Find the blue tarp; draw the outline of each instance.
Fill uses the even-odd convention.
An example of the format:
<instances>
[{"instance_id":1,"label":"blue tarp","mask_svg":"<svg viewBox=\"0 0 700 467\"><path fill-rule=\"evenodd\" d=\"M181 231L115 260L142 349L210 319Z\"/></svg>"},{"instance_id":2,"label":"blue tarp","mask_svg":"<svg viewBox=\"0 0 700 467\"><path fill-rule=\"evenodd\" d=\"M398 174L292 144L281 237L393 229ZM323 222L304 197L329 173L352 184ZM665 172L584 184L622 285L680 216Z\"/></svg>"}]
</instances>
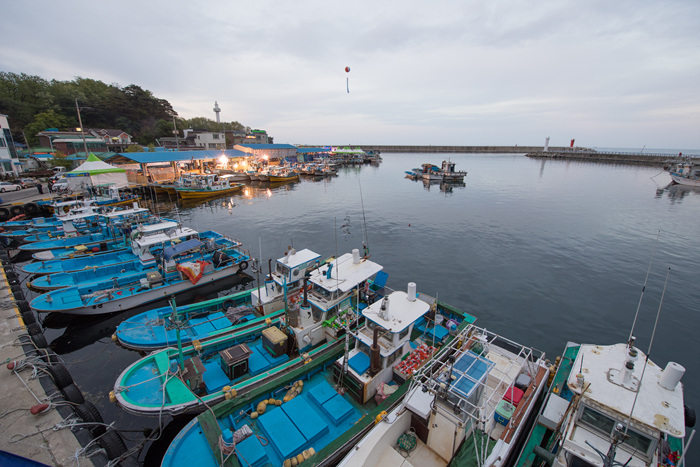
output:
<instances>
[{"instance_id":1,"label":"blue tarp","mask_svg":"<svg viewBox=\"0 0 700 467\"><path fill-rule=\"evenodd\" d=\"M202 246L203 244L200 240L196 239L191 239L171 247L165 248L163 254L166 261L171 259L174 256L185 252L192 249Z\"/></svg>"}]
</instances>

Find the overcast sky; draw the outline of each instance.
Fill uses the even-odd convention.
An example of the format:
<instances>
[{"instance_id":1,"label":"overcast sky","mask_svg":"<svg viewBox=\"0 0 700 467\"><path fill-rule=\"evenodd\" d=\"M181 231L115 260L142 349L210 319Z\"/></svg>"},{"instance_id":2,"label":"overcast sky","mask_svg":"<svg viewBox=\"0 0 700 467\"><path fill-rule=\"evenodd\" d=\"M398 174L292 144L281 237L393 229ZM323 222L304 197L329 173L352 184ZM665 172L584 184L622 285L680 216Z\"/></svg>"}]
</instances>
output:
<instances>
[{"instance_id":1,"label":"overcast sky","mask_svg":"<svg viewBox=\"0 0 700 467\"><path fill-rule=\"evenodd\" d=\"M699 148L700 131L700 0L578 0L328 1L130 1L3 1L0 7L0 70L41 76L46 79L71 80L77 76L125 86L134 83L169 101L181 117L214 117L214 101L221 107L221 119L267 130L278 143L323 144L542 145L548 135L552 145L568 145L572 137L580 147Z\"/></svg>"}]
</instances>

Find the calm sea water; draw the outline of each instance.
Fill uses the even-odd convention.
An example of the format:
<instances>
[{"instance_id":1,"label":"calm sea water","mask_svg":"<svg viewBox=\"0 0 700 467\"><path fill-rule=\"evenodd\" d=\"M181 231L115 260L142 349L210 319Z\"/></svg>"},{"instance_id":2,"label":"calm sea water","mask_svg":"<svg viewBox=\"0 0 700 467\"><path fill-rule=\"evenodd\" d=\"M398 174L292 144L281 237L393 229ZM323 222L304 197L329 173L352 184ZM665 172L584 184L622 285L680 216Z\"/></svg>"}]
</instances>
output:
<instances>
[{"instance_id":1,"label":"calm sea water","mask_svg":"<svg viewBox=\"0 0 700 467\"><path fill-rule=\"evenodd\" d=\"M462 186L443 187L405 179L404 172L425 162L440 164L445 154L386 154L381 165L341 169L338 177L274 187L248 185L244 194L176 208L165 196L155 205L162 215L181 216L182 223L202 230L211 229L239 238L255 257L280 258L288 246L313 249L324 256L346 253L366 242L374 260L384 266L390 287L403 290L411 280L421 290L476 316L478 325L544 351L553 359L568 341L607 344L626 341L650 270L634 332L639 348L648 351L657 313L661 309L650 357L661 366L671 359L685 366L686 403L700 409L697 387L700 380L700 366L693 348L700 330L700 240L700 190L669 185L670 177L659 168L530 159L522 155L449 155L459 170L469 171ZM67 319L47 323L46 337L64 358L76 382L109 422L122 429L157 428L159 420L132 416L109 403L107 395L119 373L141 355L116 346L108 337L129 313L103 317ZM148 461L157 458L157 446L150 451ZM201 290L201 295L216 295L216 290ZM170 426L173 431L185 422L181 419ZM143 439L142 433L131 433L134 440Z\"/></svg>"}]
</instances>

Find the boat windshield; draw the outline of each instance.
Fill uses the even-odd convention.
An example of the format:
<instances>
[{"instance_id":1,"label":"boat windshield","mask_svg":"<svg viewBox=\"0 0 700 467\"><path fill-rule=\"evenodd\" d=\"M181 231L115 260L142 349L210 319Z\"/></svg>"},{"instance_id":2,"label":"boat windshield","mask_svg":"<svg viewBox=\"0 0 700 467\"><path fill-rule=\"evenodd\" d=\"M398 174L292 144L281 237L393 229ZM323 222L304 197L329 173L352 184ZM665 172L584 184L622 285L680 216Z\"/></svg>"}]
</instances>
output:
<instances>
[{"instance_id":1,"label":"boat windshield","mask_svg":"<svg viewBox=\"0 0 700 467\"><path fill-rule=\"evenodd\" d=\"M579 418L579 422L587 426L604 435L612 437L613 432L616 424L622 422L588 406L584 405ZM621 446L627 450L635 451L643 458L651 459L651 454L655 448L655 443L652 438L634 429L630 428L627 433L628 437Z\"/></svg>"}]
</instances>

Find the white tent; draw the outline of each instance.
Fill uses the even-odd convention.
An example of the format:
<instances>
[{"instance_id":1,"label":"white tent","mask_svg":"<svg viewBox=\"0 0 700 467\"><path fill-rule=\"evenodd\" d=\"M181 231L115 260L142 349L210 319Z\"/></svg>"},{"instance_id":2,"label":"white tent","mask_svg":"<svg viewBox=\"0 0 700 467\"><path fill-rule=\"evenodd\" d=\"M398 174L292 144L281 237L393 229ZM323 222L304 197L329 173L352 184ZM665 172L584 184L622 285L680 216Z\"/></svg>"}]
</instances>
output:
<instances>
[{"instance_id":1,"label":"white tent","mask_svg":"<svg viewBox=\"0 0 700 467\"><path fill-rule=\"evenodd\" d=\"M91 153L84 163L75 169L65 174L69 185L71 189L82 189L88 186L105 185L111 185L118 188L129 186L125 169L113 166L102 161Z\"/></svg>"}]
</instances>

